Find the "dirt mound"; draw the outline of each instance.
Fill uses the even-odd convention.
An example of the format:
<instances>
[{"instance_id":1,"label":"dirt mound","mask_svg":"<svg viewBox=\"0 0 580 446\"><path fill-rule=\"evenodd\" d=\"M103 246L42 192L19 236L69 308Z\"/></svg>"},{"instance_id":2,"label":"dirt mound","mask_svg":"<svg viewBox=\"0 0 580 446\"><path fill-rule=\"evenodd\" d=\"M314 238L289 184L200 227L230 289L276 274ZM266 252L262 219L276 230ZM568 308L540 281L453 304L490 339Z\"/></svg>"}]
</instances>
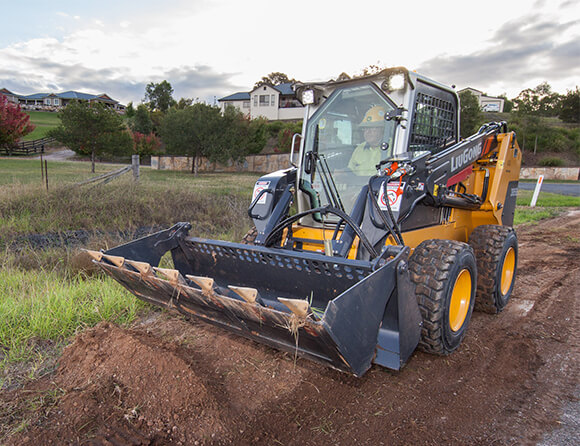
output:
<instances>
[{"instance_id":1,"label":"dirt mound","mask_svg":"<svg viewBox=\"0 0 580 446\"><path fill-rule=\"evenodd\" d=\"M489 445L534 444L557 426L563 409L577 393L580 321L580 211L566 216L517 229L520 243L519 273L513 297L505 311L498 315L474 313L471 326L460 349L449 357L434 357L417 351L402 372L396 373L375 366L360 380L318 365L229 334L208 325L159 312L128 330L104 323L79 335L64 352L56 373L0 397L0 406L14 413L32 414L7 441L7 445L67 444L120 445L216 445L223 444L246 445L399 445L408 444ZM573 444L577 433L564 432L562 444Z\"/></svg>"}]
</instances>

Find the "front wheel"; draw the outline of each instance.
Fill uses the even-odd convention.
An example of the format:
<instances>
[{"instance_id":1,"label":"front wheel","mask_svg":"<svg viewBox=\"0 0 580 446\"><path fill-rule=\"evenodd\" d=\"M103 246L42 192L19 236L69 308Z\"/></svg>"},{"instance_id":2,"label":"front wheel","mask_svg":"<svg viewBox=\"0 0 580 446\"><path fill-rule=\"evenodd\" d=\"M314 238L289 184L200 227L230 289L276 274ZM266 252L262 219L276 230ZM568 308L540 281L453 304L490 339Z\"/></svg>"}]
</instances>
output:
<instances>
[{"instance_id":1,"label":"front wheel","mask_svg":"<svg viewBox=\"0 0 580 446\"><path fill-rule=\"evenodd\" d=\"M513 228L495 225L483 225L474 229L469 239L469 243L475 251L479 273L477 288L477 296L475 306L476 310L494 314L502 311L507 304L513 290L517 270L518 250L517 236Z\"/></svg>"},{"instance_id":2,"label":"front wheel","mask_svg":"<svg viewBox=\"0 0 580 446\"><path fill-rule=\"evenodd\" d=\"M448 354L457 349L466 333L474 306L477 277L477 269L475 256L471 247L465 243L451 240L428 240L421 243L415 250L409 261L409 267L411 279L415 286L415 290L423 321L421 337L419 347L426 352L444 355Z\"/></svg>"}]
</instances>

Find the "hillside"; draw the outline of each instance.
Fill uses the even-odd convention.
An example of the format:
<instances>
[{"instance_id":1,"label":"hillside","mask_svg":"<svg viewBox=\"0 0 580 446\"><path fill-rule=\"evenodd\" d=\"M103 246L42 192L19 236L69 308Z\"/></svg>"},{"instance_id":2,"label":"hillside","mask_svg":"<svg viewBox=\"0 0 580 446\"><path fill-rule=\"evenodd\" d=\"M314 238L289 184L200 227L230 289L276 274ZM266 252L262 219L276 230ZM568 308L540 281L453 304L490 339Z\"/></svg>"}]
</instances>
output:
<instances>
[{"instance_id":1,"label":"hillside","mask_svg":"<svg viewBox=\"0 0 580 446\"><path fill-rule=\"evenodd\" d=\"M56 127L60 124L60 120L57 113L53 112L31 111L26 112L30 117L30 122L35 125L34 131L22 138L22 141L29 141L39 139L46 137L49 130Z\"/></svg>"},{"instance_id":2,"label":"hillside","mask_svg":"<svg viewBox=\"0 0 580 446\"><path fill-rule=\"evenodd\" d=\"M539 117L533 116L523 117L513 113L504 113L484 112L481 123L493 121L507 121L509 130L515 131L518 137L518 141L523 153L523 166L580 167L580 125L564 123L558 117Z\"/></svg>"}]
</instances>

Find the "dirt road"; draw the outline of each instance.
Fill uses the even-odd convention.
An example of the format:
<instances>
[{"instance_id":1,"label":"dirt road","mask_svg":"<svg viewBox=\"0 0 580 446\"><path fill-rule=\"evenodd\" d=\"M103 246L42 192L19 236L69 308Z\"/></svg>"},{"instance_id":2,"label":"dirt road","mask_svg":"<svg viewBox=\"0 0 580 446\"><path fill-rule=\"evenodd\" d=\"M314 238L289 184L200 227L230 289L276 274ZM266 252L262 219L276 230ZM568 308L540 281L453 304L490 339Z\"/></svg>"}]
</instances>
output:
<instances>
[{"instance_id":1,"label":"dirt road","mask_svg":"<svg viewBox=\"0 0 580 446\"><path fill-rule=\"evenodd\" d=\"M69 444L118 445L404 445L494 445L535 444L552 438L548 444L572 444L579 436L563 411L577 411L580 317L580 210L566 216L517 229L520 245L519 274L512 300L504 312L495 316L476 312L465 341L456 353L448 357L435 357L417 351L402 372L392 372L375 366L362 378L358 379L226 333L205 324L157 313L127 331L106 323L80 334L64 353L56 373L1 397L1 402L16 413L35 404L36 411L27 428L9 438L8 445Z\"/></svg>"}]
</instances>

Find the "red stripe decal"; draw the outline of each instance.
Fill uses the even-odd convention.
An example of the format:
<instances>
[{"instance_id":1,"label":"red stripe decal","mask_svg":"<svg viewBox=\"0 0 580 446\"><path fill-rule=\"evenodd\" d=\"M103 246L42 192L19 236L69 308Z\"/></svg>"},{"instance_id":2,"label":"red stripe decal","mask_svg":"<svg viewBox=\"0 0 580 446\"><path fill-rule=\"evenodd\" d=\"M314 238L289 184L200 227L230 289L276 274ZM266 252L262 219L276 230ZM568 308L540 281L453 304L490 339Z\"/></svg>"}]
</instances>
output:
<instances>
[{"instance_id":1,"label":"red stripe decal","mask_svg":"<svg viewBox=\"0 0 580 446\"><path fill-rule=\"evenodd\" d=\"M446 186L449 187L454 185L468 178L471 174L473 170L473 166L471 165L457 174L451 177L447 182Z\"/></svg>"}]
</instances>

